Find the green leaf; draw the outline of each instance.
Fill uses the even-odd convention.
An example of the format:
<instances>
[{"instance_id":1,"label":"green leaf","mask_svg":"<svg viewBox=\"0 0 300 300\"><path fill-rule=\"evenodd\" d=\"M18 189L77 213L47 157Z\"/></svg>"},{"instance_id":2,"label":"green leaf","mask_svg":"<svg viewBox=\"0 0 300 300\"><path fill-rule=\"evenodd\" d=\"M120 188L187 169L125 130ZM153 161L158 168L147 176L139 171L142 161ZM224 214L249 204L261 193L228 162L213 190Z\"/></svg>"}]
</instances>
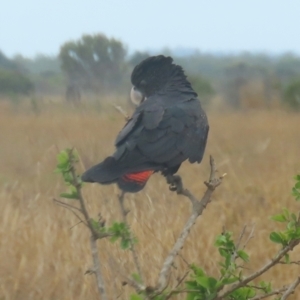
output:
<instances>
[{"instance_id":1,"label":"green leaf","mask_svg":"<svg viewBox=\"0 0 300 300\"><path fill-rule=\"evenodd\" d=\"M125 250L130 248L130 240L128 239L122 239L120 244L121 248L121 249Z\"/></svg>"},{"instance_id":2,"label":"green leaf","mask_svg":"<svg viewBox=\"0 0 300 300\"><path fill-rule=\"evenodd\" d=\"M145 299L141 296L136 294L132 294L131 296L130 294L130 300L142 300Z\"/></svg>"},{"instance_id":3,"label":"green leaf","mask_svg":"<svg viewBox=\"0 0 300 300\"><path fill-rule=\"evenodd\" d=\"M69 163L69 156L67 151L65 150L62 151L58 154L57 159L59 164L62 165Z\"/></svg>"},{"instance_id":4,"label":"green leaf","mask_svg":"<svg viewBox=\"0 0 300 300\"><path fill-rule=\"evenodd\" d=\"M205 276L205 272L200 268L198 267L194 264L193 263L190 267L196 276Z\"/></svg>"},{"instance_id":5,"label":"green leaf","mask_svg":"<svg viewBox=\"0 0 300 300\"><path fill-rule=\"evenodd\" d=\"M284 241L281 237L279 233L275 232L272 232L270 235L270 240L275 243L282 244L284 243Z\"/></svg>"},{"instance_id":6,"label":"green leaf","mask_svg":"<svg viewBox=\"0 0 300 300\"><path fill-rule=\"evenodd\" d=\"M226 258L229 254L230 257L229 251L226 249L221 247L218 249L221 256Z\"/></svg>"},{"instance_id":7,"label":"green leaf","mask_svg":"<svg viewBox=\"0 0 300 300\"><path fill-rule=\"evenodd\" d=\"M221 235L217 236L215 243L215 246L218 247L222 246L223 245L227 242L226 236L224 235Z\"/></svg>"},{"instance_id":8,"label":"green leaf","mask_svg":"<svg viewBox=\"0 0 300 300\"><path fill-rule=\"evenodd\" d=\"M238 255L243 261L248 262L249 260L249 255L243 250L238 250L237 253Z\"/></svg>"},{"instance_id":9,"label":"green leaf","mask_svg":"<svg viewBox=\"0 0 300 300\"><path fill-rule=\"evenodd\" d=\"M187 288L188 289L192 289L190 290L194 289L192 290L197 289L198 289L198 286L196 281L186 281L185 284Z\"/></svg>"},{"instance_id":10,"label":"green leaf","mask_svg":"<svg viewBox=\"0 0 300 300\"><path fill-rule=\"evenodd\" d=\"M290 264L290 258L289 254L285 254L284 259L285 259L285 263Z\"/></svg>"},{"instance_id":11,"label":"green leaf","mask_svg":"<svg viewBox=\"0 0 300 300\"><path fill-rule=\"evenodd\" d=\"M272 290L271 283L269 282L261 281L259 284L261 288L263 288L265 293L270 293Z\"/></svg>"},{"instance_id":12,"label":"green leaf","mask_svg":"<svg viewBox=\"0 0 300 300\"><path fill-rule=\"evenodd\" d=\"M203 300L206 298L203 298L201 294L199 295L200 294L195 292L192 292L188 293L188 294L186 298L186 300Z\"/></svg>"},{"instance_id":13,"label":"green leaf","mask_svg":"<svg viewBox=\"0 0 300 300\"><path fill-rule=\"evenodd\" d=\"M62 198L73 199L78 200L78 194L76 193L61 193L60 196Z\"/></svg>"},{"instance_id":14,"label":"green leaf","mask_svg":"<svg viewBox=\"0 0 300 300\"><path fill-rule=\"evenodd\" d=\"M136 282L141 283L142 283L142 281L139 275L140 274L134 273L133 272L132 277Z\"/></svg>"},{"instance_id":15,"label":"green leaf","mask_svg":"<svg viewBox=\"0 0 300 300\"><path fill-rule=\"evenodd\" d=\"M283 211L283 215L285 216L286 220L289 220L290 218L290 211L286 208L284 208Z\"/></svg>"},{"instance_id":16,"label":"green leaf","mask_svg":"<svg viewBox=\"0 0 300 300\"><path fill-rule=\"evenodd\" d=\"M196 281L198 284L206 289L209 289L209 286L208 277L198 277L197 276Z\"/></svg>"},{"instance_id":17,"label":"green leaf","mask_svg":"<svg viewBox=\"0 0 300 300\"><path fill-rule=\"evenodd\" d=\"M99 222L92 218L90 218L90 221L92 226L95 230L100 232L102 233L106 232L106 228L105 226L101 226L99 223Z\"/></svg>"},{"instance_id":18,"label":"green leaf","mask_svg":"<svg viewBox=\"0 0 300 300\"><path fill-rule=\"evenodd\" d=\"M300 227L297 227L296 230L294 230L293 234L292 239L300 239Z\"/></svg>"},{"instance_id":19,"label":"green leaf","mask_svg":"<svg viewBox=\"0 0 300 300\"><path fill-rule=\"evenodd\" d=\"M287 221L286 217L282 214L278 214L278 215L271 216L270 219L278 222L285 222Z\"/></svg>"},{"instance_id":20,"label":"green leaf","mask_svg":"<svg viewBox=\"0 0 300 300\"><path fill-rule=\"evenodd\" d=\"M230 278L226 278L222 279L222 282L224 285L233 283L239 280L239 278L237 277L228 277Z\"/></svg>"},{"instance_id":21,"label":"green leaf","mask_svg":"<svg viewBox=\"0 0 300 300\"><path fill-rule=\"evenodd\" d=\"M231 297L234 297L229 299L245 300L250 299L254 297L255 297L256 293L254 289L255 288L249 287L242 287L236 290L231 293L230 294Z\"/></svg>"},{"instance_id":22,"label":"green leaf","mask_svg":"<svg viewBox=\"0 0 300 300\"><path fill-rule=\"evenodd\" d=\"M65 182L65 183L69 184L69 185L73 183L73 178L72 174L68 171L68 172L63 171L61 172L63 177L63 178Z\"/></svg>"},{"instance_id":23,"label":"green leaf","mask_svg":"<svg viewBox=\"0 0 300 300\"><path fill-rule=\"evenodd\" d=\"M110 237L110 242L114 243L115 242L119 239L119 236L115 236L117 235Z\"/></svg>"},{"instance_id":24,"label":"green leaf","mask_svg":"<svg viewBox=\"0 0 300 300\"><path fill-rule=\"evenodd\" d=\"M197 277L196 280L198 284L206 289L210 290L210 291L214 289L217 284L217 280L215 278L211 277L208 277L204 276L202 277Z\"/></svg>"},{"instance_id":25,"label":"green leaf","mask_svg":"<svg viewBox=\"0 0 300 300\"><path fill-rule=\"evenodd\" d=\"M291 217L294 222L297 222L297 218L295 214L293 213L292 212Z\"/></svg>"},{"instance_id":26,"label":"green leaf","mask_svg":"<svg viewBox=\"0 0 300 300\"><path fill-rule=\"evenodd\" d=\"M287 229L290 229L288 230L294 229L296 224L295 225L295 221L290 221L287 225Z\"/></svg>"},{"instance_id":27,"label":"green leaf","mask_svg":"<svg viewBox=\"0 0 300 300\"><path fill-rule=\"evenodd\" d=\"M295 185L296 190L297 189L300 189L300 181L298 181Z\"/></svg>"}]
</instances>

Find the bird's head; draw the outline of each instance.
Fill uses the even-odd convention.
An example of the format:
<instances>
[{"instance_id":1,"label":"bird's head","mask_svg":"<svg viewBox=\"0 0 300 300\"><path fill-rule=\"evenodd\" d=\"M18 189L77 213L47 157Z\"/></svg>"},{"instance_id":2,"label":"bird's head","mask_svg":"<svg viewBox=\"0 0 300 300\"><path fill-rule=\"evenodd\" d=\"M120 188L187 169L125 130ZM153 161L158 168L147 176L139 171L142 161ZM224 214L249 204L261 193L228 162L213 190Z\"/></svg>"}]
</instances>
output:
<instances>
[{"instance_id":1,"label":"bird's head","mask_svg":"<svg viewBox=\"0 0 300 300\"><path fill-rule=\"evenodd\" d=\"M149 97L157 93L168 90L177 90L184 89L185 92L190 92L196 95L187 79L181 66L174 64L172 58L161 55L150 57L144 60L135 67L132 73L131 77L131 81L133 86L130 94L132 102L136 105L139 105Z\"/></svg>"}]
</instances>

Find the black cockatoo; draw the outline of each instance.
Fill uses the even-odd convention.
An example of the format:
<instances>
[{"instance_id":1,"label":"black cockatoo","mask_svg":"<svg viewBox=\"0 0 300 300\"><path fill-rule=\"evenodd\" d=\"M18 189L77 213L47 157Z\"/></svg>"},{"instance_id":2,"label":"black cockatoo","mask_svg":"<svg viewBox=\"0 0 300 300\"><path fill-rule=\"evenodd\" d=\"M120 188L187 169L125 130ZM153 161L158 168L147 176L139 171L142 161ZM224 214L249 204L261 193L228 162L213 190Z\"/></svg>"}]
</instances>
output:
<instances>
[{"instance_id":1,"label":"black cockatoo","mask_svg":"<svg viewBox=\"0 0 300 300\"><path fill-rule=\"evenodd\" d=\"M182 162L188 159L190 163L201 162L205 150L209 127L206 115L202 108L197 96L186 76L181 66L174 64L172 58L161 55L150 57L138 64L134 69L131 76L132 87L131 94L131 99L137 106L132 116L118 135L115 142L116 150L114 154L103 161L87 170L82 176L82 180L86 182L97 182L103 184L117 183L124 192L137 192L143 189L149 178L155 172L161 171L164 176L172 175L177 172Z\"/></svg>"}]
</instances>

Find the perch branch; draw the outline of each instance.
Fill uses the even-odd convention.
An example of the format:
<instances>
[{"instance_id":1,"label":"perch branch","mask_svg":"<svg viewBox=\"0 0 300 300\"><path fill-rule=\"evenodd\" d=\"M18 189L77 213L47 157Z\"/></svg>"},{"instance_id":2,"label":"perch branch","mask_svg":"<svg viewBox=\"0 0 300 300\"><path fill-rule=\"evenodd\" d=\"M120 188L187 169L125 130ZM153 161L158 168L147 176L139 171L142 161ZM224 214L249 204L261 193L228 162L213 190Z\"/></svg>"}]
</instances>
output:
<instances>
[{"instance_id":1,"label":"perch branch","mask_svg":"<svg viewBox=\"0 0 300 300\"><path fill-rule=\"evenodd\" d=\"M205 182L207 189L204 195L200 201L188 190L183 187L182 181L179 176L167 176L167 182L171 184L170 189L177 192L177 194L182 195L188 198L192 203L193 207L192 212L183 229L180 235L174 245L171 251L165 260L161 269L158 280L157 287L158 292L162 290L166 287L167 283L167 278L171 267L178 253L182 249L186 239L188 236L191 229L195 223L197 219L203 212L207 205L211 200L211 196L216 187L220 185L224 176L216 178L216 174L217 170L213 157L210 157L210 162L211 170L209 180L208 182Z\"/></svg>"}]
</instances>

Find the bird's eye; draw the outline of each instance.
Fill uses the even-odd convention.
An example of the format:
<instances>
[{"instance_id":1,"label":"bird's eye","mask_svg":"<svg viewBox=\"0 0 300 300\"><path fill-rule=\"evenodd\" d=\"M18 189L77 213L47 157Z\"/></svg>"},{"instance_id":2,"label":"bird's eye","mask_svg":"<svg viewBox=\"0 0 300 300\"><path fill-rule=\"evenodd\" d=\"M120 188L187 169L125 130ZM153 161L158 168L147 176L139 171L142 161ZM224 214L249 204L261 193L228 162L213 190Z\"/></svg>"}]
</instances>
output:
<instances>
[{"instance_id":1,"label":"bird's eye","mask_svg":"<svg viewBox=\"0 0 300 300\"><path fill-rule=\"evenodd\" d=\"M141 104L145 99L144 95L138 90L137 91L136 87L132 87L130 94L130 97L133 104L137 105L137 106Z\"/></svg>"}]
</instances>

